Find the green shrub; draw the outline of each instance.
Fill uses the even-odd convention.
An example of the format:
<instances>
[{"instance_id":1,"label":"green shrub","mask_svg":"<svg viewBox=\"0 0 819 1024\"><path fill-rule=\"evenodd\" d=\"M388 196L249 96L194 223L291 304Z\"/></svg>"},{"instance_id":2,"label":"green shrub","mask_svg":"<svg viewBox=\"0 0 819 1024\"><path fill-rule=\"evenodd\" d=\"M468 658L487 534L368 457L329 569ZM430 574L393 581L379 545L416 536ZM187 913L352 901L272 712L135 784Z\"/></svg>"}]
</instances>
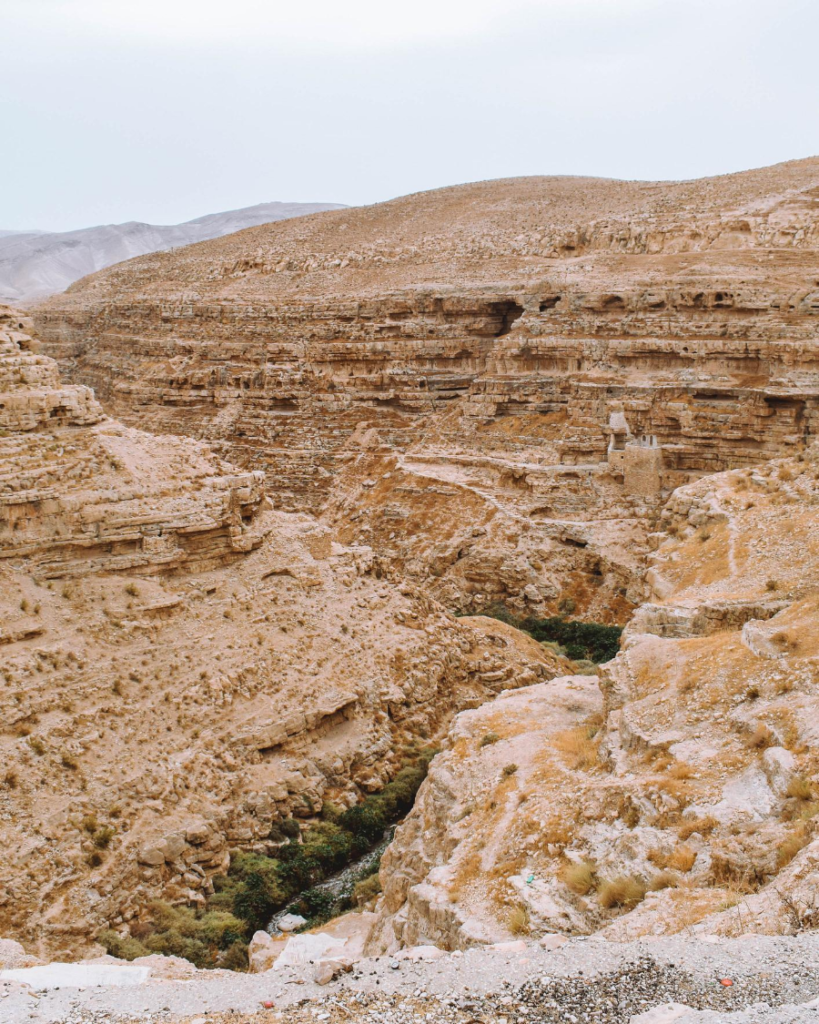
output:
<instances>
[{"instance_id":1,"label":"green shrub","mask_svg":"<svg viewBox=\"0 0 819 1024\"><path fill-rule=\"evenodd\" d=\"M214 879L215 892L208 901L208 910L231 914L245 926L247 934L265 927L275 912L284 908L300 893L300 912L314 924L325 920L338 909L336 898L315 886L373 847L382 837L387 827L409 811L436 751L431 748L414 746L405 750L405 763L393 779L378 793L369 795L357 805L342 812L322 808L323 819L302 830L294 819L286 819L274 827L277 833L291 839L271 857L254 853L238 852L233 856L228 875Z\"/></svg>"},{"instance_id":2,"label":"green shrub","mask_svg":"<svg viewBox=\"0 0 819 1024\"><path fill-rule=\"evenodd\" d=\"M381 885L378 873L374 873L363 879L357 882L353 890L352 901L356 906L361 906L368 903L378 895L381 891Z\"/></svg>"},{"instance_id":3,"label":"green shrub","mask_svg":"<svg viewBox=\"0 0 819 1024\"><path fill-rule=\"evenodd\" d=\"M618 653L622 627L568 620L561 616L543 619L528 617L519 620L503 606L495 603L483 613L525 631L540 643L558 644L572 661L587 661L598 664L611 660Z\"/></svg>"},{"instance_id":4,"label":"green shrub","mask_svg":"<svg viewBox=\"0 0 819 1024\"><path fill-rule=\"evenodd\" d=\"M337 913L337 897L316 885L371 848L382 836L389 825L404 815L411 807L436 750L414 746L405 750L406 758L403 767L379 793L367 796L360 804L343 812L325 805L321 820L303 829L292 817L271 828L271 840L283 843L274 857L243 851L234 853L228 874L214 878L214 891L204 911L155 901L149 905L149 921L138 924L134 935L123 937L113 931L102 932L98 939L110 954L127 960L154 953L183 957L201 968L223 967L241 971L248 967L246 936L266 927L273 914L290 904L299 893L298 910L315 925ZM372 866L370 875L359 880L351 899L365 901L380 891L377 874L378 864ZM114 833L112 826L99 826L91 815L81 823L99 848L107 846Z\"/></svg>"},{"instance_id":5,"label":"green shrub","mask_svg":"<svg viewBox=\"0 0 819 1024\"><path fill-rule=\"evenodd\" d=\"M331 892L325 889L311 888L302 893L296 908L301 915L308 919L312 927L331 919L334 915L334 910L336 902L336 896Z\"/></svg>"},{"instance_id":6,"label":"green shrub","mask_svg":"<svg viewBox=\"0 0 819 1024\"><path fill-rule=\"evenodd\" d=\"M292 818L282 820L278 827L281 832L286 838L295 839L299 837L301 833L301 829L297 821Z\"/></svg>"},{"instance_id":7,"label":"green shrub","mask_svg":"<svg viewBox=\"0 0 819 1024\"><path fill-rule=\"evenodd\" d=\"M236 971L246 971L249 965L248 950L248 944L241 941L236 941L223 953L219 959L218 966L224 969Z\"/></svg>"},{"instance_id":8,"label":"green shrub","mask_svg":"<svg viewBox=\"0 0 819 1024\"><path fill-rule=\"evenodd\" d=\"M174 907L162 901L154 901L149 905L150 920L139 925L139 939L134 936L123 937L112 931L104 931L97 939L111 955L128 960L154 953L177 956L187 959L200 969L225 966L227 961L237 965L232 969L243 969L247 964L247 949L244 939L248 925L229 913L211 909L204 912L187 907Z\"/></svg>"},{"instance_id":9,"label":"green shrub","mask_svg":"<svg viewBox=\"0 0 819 1024\"><path fill-rule=\"evenodd\" d=\"M92 837L94 845L99 849L106 849L109 845L117 830L109 825L99 827L95 830Z\"/></svg>"},{"instance_id":10,"label":"green shrub","mask_svg":"<svg viewBox=\"0 0 819 1024\"><path fill-rule=\"evenodd\" d=\"M140 957L149 955L150 951L138 940L130 936L123 937L113 930L105 930L97 936L97 941L105 948L107 953L111 956L130 961Z\"/></svg>"}]
</instances>

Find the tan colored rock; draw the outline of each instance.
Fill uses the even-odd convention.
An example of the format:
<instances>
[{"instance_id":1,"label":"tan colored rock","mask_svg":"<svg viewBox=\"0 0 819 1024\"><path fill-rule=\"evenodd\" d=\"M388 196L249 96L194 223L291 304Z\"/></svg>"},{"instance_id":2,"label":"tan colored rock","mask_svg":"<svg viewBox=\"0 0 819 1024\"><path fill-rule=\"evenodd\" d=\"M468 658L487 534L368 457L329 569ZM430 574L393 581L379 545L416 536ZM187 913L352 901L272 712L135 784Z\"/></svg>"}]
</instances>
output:
<instances>
[{"instance_id":1,"label":"tan colored rock","mask_svg":"<svg viewBox=\"0 0 819 1024\"><path fill-rule=\"evenodd\" d=\"M816 899L819 720L817 677L819 589L819 448L813 447L795 459L776 460L754 470L718 474L675 491L662 514L666 535L658 539L652 564L669 584L668 593L639 609L626 630L622 652L596 676L559 679L511 693L457 717L409 816L382 859L383 900L369 949L374 953L429 940L449 949L506 940L510 933L595 933L619 941L686 930L704 934L794 933L819 921Z\"/></svg>"},{"instance_id":2,"label":"tan colored rock","mask_svg":"<svg viewBox=\"0 0 819 1024\"><path fill-rule=\"evenodd\" d=\"M346 542L364 543L454 607L473 612L503 600L520 612L554 612L567 601L592 618L623 622L642 599L640 558L657 513L673 489L705 474L792 453L818 430L819 396L815 376L819 162L814 158L713 179L654 183L535 177L469 184L254 229L173 253L142 257L87 278L33 311L39 332L76 382L94 386L109 410L129 424L218 441L239 465L266 471L278 507L324 512Z\"/></svg>"},{"instance_id":3,"label":"tan colored rock","mask_svg":"<svg viewBox=\"0 0 819 1024\"><path fill-rule=\"evenodd\" d=\"M11 939L0 938L0 969L14 969L30 967L44 963L36 957L28 954L21 944Z\"/></svg>"},{"instance_id":4,"label":"tan colored rock","mask_svg":"<svg viewBox=\"0 0 819 1024\"><path fill-rule=\"evenodd\" d=\"M9 429L0 438L0 643L0 929L54 958L76 958L105 926L125 934L145 916L153 898L202 907L215 877L229 868L231 849L274 850L271 828L286 817L310 818L328 800L346 806L383 785L401 768L401 749L407 742L435 742L454 713L495 693L558 674L564 661L509 628L454 618L416 586L388 581L370 549L340 546L313 517L276 512L264 501L260 474L237 471L197 443L174 437L157 438L104 418L83 388L68 389L92 417L65 415ZM21 366L41 384L41 397L57 386L53 362L41 356L31 363L31 345L15 327L0 349L0 399L28 394Z\"/></svg>"}]
</instances>

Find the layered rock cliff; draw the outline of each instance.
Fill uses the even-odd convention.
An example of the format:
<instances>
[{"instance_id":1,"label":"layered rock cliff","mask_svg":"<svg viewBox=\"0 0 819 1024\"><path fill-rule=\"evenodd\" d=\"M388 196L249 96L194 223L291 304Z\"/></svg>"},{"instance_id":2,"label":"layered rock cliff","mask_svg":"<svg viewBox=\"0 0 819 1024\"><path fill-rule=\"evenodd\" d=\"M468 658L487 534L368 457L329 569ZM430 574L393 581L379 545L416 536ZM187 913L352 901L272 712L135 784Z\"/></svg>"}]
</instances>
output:
<instances>
[{"instance_id":1,"label":"layered rock cliff","mask_svg":"<svg viewBox=\"0 0 819 1024\"><path fill-rule=\"evenodd\" d=\"M569 592L577 609L624 620L640 597L639 557L660 508L672 489L702 475L795 452L819 427L817 377L819 161L814 159L694 183L636 183L564 178L529 178L458 186L362 209L335 211L125 263L87 279L35 311L38 329L73 380L94 386L107 408L131 424L209 439L233 460L276 481L274 500L284 509L328 511L329 521L352 539L364 539L434 588L450 605L473 610L496 600L553 613ZM473 536L491 518L498 531L528 533L509 567L492 534ZM445 520L420 541L406 525L440 516ZM452 505L464 501L473 513L463 529L452 527ZM362 494L380 477L399 481L382 496ZM361 438L372 430L365 447L379 458L361 458ZM370 520L350 520L362 505Z\"/></svg>"},{"instance_id":2,"label":"layered rock cliff","mask_svg":"<svg viewBox=\"0 0 819 1024\"><path fill-rule=\"evenodd\" d=\"M805 455L710 477L676 491L665 509L649 576L652 595L629 623L622 652L596 676L571 676L510 693L458 717L409 817L382 861L384 900L373 950L431 941L451 949L523 933L599 933L617 939L685 931L702 934L789 933L819 926L819 685L816 616L819 599L819 448L814 445Z\"/></svg>"},{"instance_id":3,"label":"layered rock cliff","mask_svg":"<svg viewBox=\"0 0 819 1024\"><path fill-rule=\"evenodd\" d=\"M87 387L60 384L53 362L37 352L24 320L0 310L0 652L0 931L44 955L77 956L103 927L125 928L145 913L151 897L201 905L233 848L267 850L272 826L284 817L315 815L327 799L344 806L382 785L397 771L405 744L433 742L457 710L480 703L495 692L550 677L561 670L562 660L501 623L458 621L414 585L389 583L372 548L335 544L328 529L307 516L277 512L265 500L260 473L236 470L190 439L151 436L105 417Z\"/></svg>"}]
</instances>

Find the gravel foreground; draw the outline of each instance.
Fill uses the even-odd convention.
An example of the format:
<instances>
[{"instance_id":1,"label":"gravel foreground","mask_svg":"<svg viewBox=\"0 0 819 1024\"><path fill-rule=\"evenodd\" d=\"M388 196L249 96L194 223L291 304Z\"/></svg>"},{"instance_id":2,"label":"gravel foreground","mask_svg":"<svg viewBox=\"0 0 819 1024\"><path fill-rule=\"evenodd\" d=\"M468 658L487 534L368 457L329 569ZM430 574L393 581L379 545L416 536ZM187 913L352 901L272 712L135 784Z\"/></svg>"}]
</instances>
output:
<instances>
[{"instance_id":1,"label":"gravel foreground","mask_svg":"<svg viewBox=\"0 0 819 1024\"><path fill-rule=\"evenodd\" d=\"M138 1021L159 1024L464 1024L711 1024L724 1021L733 1024L819 1024L819 932L793 937L749 937L713 942L677 937L627 943L575 938L556 950L545 950L534 941L517 953L482 948L447 955L433 962L414 962L383 957L359 962L353 971L322 987L312 983L312 968L275 970L255 975L216 971L178 980L155 980L129 988L66 988L39 993L17 983L0 983L0 1022L60 1022L64 1024L133 1024Z\"/></svg>"}]
</instances>

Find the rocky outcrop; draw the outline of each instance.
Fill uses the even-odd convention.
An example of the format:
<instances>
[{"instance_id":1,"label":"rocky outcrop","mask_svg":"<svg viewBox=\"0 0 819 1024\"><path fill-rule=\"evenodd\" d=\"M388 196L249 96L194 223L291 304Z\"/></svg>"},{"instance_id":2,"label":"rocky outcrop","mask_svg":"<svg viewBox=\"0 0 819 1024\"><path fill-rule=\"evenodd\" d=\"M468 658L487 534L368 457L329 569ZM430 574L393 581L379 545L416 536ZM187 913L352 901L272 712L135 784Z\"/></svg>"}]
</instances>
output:
<instances>
[{"instance_id":1,"label":"rocky outcrop","mask_svg":"<svg viewBox=\"0 0 819 1024\"><path fill-rule=\"evenodd\" d=\"M666 532L655 537L649 580L654 592L629 623L622 652L595 677L566 677L512 693L458 716L411 813L383 859L384 897L370 949L377 951L430 940L451 949L508 938L511 933L599 933L620 940L685 930L699 934L792 933L818 925L816 901L819 810L817 668L819 448L797 458L710 477L675 491L661 518Z\"/></svg>"},{"instance_id":2,"label":"rocky outcrop","mask_svg":"<svg viewBox=\"0 0 819 1024\"><path fill-rule=\"evenodd\" d=\"M27 325L6 308L0 310L0 560L26 558L41 577L56 578L91 572L136 571L144 573L215 566L259 543L249 526L263 499L263 479L261 473L241 472L214 459L204 446L171 438L152 439L105 417L92 392L87 387L61 384L55 361L36 352L37 345L21 330Z\"/></svg>"},{"instance_id":3,"label":"rocky outcrop","mask_svg":"<svg viewBox=\"0 0 819 1024\"><path fill-rule=\"evenodd\" d=\"M473 184L265 227L174 253L146 257L92 276L34 311L39 331L73 380L94 386L107 409L131 424L209 439L234 461L276 480L275 501L282 508L317 512L326 506L332 523L351 537L368 524L377 550L392 561L396 547L452 606L473 610L494 599L553 612L572 589L576 607L624 620L643 592L627 549L642 546L671 490L703 475L795 452L819 427L816 333L819 299L816 282L819 165L815 159L700 182L647 184L543 177ZM418 517L432 519L429 479L479 508L470 530L500 507L507 533L522 514L534 539L521 556L553 565L551 570L502 565L506 552L491 540L474 543L470 582L450 564L469 538L439 522L423 542L404 526ZM384 525L349 521L369 481L395 470L401 483L374 513ZM374 430L378 460L359 458L361 437ZM571 532L580 525L587 554L570 558Z\"/></svg>"},{"instance_id":4,"label":"rocky outcrop","mask_svg":"<svg viewBox=\"0 0 819 1024\"><path fill-rule=\"evenodd\" d=\"M145 914L152 897L196 905L204 902L215 874L226 871L232 849L272 850L271 828L284 817L309 818L328 800L345 807L390 780L410 745L433 743L455 713L505 689L534 683L564 671L564 661L502 623L455 619L415 585L389 583L372 548L342 546L312 517L276 512L265 502L260 475L225 465L197 441L149 435L105 418L86 387L59 385L52 361L36 353L23 323L6 312L0 357L0 408L18 410L0 438L4 474L0 486L0 650L0 932L50 956L77 956L103 927L125 930Z\"/></svg>"}]
</instances>

